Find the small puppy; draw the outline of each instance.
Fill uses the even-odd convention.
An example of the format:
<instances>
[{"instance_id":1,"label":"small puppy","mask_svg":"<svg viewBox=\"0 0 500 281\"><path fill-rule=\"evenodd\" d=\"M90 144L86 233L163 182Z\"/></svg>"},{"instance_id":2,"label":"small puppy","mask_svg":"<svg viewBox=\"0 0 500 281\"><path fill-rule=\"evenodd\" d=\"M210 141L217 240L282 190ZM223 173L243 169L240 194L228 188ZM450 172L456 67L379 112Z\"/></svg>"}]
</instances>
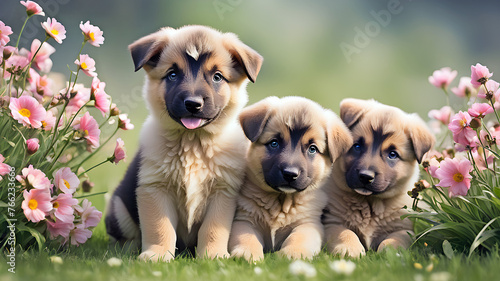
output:
<instances>
[{"instance_id":1,"label":"small puppy","mask_svg":"<svg viewBox=\"0 0 500 281\"><path fill-rule=\"evenodd\" d=\"M320 218L327 199L325 192L319 187L329 174L332 162L352 145L352 139L347 128L335 114L312 101L302 97L287 97L280 99L276 97L269 97L243 110L239 118L246 137L252 142L247 153L247 172L237 203L237 208L229 243L231 256L243 257L247 260L262 260L265 252L276 251L289 258L311 258L321 250L323 228Z\"/></svg>"},{"instance_id":2,"label":"small puppy","mask_svg":"<svg viewBox=\"0 0 500 281\"><path fill-rule=\"evenodd\" d=\"M249 80L254 82L259 72L263 59L257 52L244 44L232 33L221 33L205 26L186 26L178 29L166 28L138 40L129 46L135 66L136 71L142 68L146 71L144 94L150 114L141 132L139 152L129 167L123 180L112 196L106 219L107 231L111 237L121 242L142 240L142 252L138 258L145 260L161 260L168 261L175 256L176 244L179 250L197 246L198 257L228 257L228 241L236 204L236 197L244 177L245 151L249 143L245 137L237 119L238 114L248 100L245 88Z\"/></svg>"},{"instance_id":3,"label":"small puppy","mask_svg":"<svg viewBox=\"0 0 500 281\"><path fill-rule=\"evenodd\" d=\"M417 162L420 162L423 156L434 144L434 137L417 114L407 114L397 108L381 104L373 100L346 99L341 102L340 109L341 118L351 131L354 141L353 147L334 164L331 176L326 185L326 190L329 194L329 201L322 219L325 226L325 237L329 253L358 257L365 254L367 249L381 250L388 246L408 248L411 242L412 223L407 219L401 220L401 216L406 213L402 207L411 205L411 199L406 192L411 190L419 175Z\"/></svg>"}]
</instances>

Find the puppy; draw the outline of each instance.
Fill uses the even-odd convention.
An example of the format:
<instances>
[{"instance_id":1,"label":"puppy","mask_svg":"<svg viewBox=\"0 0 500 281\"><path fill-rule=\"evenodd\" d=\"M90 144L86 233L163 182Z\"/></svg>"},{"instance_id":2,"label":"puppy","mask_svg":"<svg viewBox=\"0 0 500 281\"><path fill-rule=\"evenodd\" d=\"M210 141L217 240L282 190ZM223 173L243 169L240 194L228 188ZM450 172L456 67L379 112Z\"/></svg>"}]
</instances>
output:
<instances>
[{"instance_id":1,"label":"puppy","mask_svg":"<svg viewBox=\"0 0 500 281\"><path fill-rule=\"evenodd\" d=\"M347 128L333 112L324 109L316 103L305 98L297 97L287 97L283 98L269 97L245 109L240 115L240 122L247 138L252 142L247 153L247 172L237 203L237 208L229 243L231 256L242 257L250 261L263 259L264 252L276 251L289 258L311 258L321 250L323 227L320 219L322 210L325 206L327 197L324 191L319 187L329 174L332 162L352 145L352 139Z\"/></svg>"},{"instance_id":2,"label":"puppy","mask_svg":"<svg viewBox=\"0 0 500 281\"><path fill-rule=\"evenodd\" d=\"M358 257L370 249L380 251L388 246L408 248L411 242L412 223L407 219L401 220L401 215L406 214L402 207L411 205L411 199L406 192L411 190L419 175L417 161L419 164L423 156L434 145L434 138L422 120L415 114L408 114L394 107L384 105L372 100L345 99L340 103L340 117L351 131L354 141L353 147L334 164L331 177L327 183L326 189L329 194L329 201L323 217L327 247L330 253Z\"/></svg>"},{"instance_id":3,"label":"puppy","mask_svg":"<svg viewBox=\"0 0 500 281\"><path fill-rule=\"evenodd\" d=\"M107 233L118 241L142 240L142 252L138 258L145 260L159 260L168 261L174 257L177 244L180 250L197 246L197 257L228 257L228 241L236 204L235 198L243 180L245 151L248 143L236 117L247 101L246 86L249 80L255 82L263 60L258 53L238 40L233 33L221 33L211 28L200 26L187 26L178 29L166 28L138 40L129 46L136 70L143 68L146 72L144 95L150 114L141 131L140 150L131 164L123 180L113 194L106 219Z\"/></svg>"}]
</instances>

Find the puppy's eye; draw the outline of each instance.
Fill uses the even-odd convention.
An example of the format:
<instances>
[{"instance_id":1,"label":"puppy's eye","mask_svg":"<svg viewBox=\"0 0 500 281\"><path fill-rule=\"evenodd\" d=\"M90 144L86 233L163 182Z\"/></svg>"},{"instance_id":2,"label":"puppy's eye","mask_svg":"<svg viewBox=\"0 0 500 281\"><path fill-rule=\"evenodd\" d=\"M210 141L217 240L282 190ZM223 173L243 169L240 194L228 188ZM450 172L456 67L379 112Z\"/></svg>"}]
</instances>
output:
<instances>
[{"instance_id":1,"label":"puppy's eye","mask_svg":"<svg viewBox=\"0 0 500 281\"><path fill-rule=\"evenodd\" d=\"M176 81L178 79L178 75L175 70L172 70L168 72L166 76L168 80L172 81Z\"/></svg>"},{"instance_id":2,"label":"puppy's eye","mask_svg":"<svg viewBox=\"0 0 500 281\"><path fill-rule=\"evenodd\" d=\"M270 148L275 149L279 147L279 144L277 140L274 139L272 140L267 144Z\"/></svg>"},{"instance_id":3,"label":"puppy's eye","mask_svg":"<svg viewBox=\"0 0 500 281\"><path fill-rule=\"evenodd\" d=\"M357 152L360 152L362 148L361 144L357 143L355 143L352 147L353 150Z\"/></svg>"},{"instance_id":4,"label":"puppy's eye","mask_svg":"<svg viewBox=\"0 0 500 281\"><path fill-rule=\"evenodd\" d=\"M223 81L224 79L223 75L219 72L216 72L213 77L213 79L212 79L214 83L219 83Z\"/></svg>"},{"instance_id":5,"label":"puppy's eye","mask_svg":"<svg viewBox=\"0 0 500 281\"><path fill-rule=\"evenodd\" d=\"M395 159L399 157L399 154L395 151L390 151L388 155L388 158L391 159Z\"/></svg>"},{"instance_id":6,"label":"puppy's eye","mask_svg":"<svg viewBox=\"0 0 500 281\"><path fill-rule=\"evenodd\" d=\"M315 154L319 152L319 151L316 145L311 145L310 147L309 145L308 152L310 154Z\"/></svg>"}]
</instances>

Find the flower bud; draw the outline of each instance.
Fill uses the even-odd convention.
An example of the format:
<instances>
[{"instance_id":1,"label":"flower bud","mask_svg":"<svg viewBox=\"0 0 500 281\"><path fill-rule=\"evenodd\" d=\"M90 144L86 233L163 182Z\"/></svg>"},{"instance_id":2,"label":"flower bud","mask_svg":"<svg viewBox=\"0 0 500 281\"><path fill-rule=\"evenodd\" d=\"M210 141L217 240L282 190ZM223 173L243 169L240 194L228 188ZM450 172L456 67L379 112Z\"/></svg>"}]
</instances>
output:
<instances>
[{"instance_id":1,"label":"flower bud","mask_svg":"<svg viewBox=\"0 0 500 281\"><path fill-rule=\"evenodd\" d=\"M87 193L91 191L95 184L87 179L88 180L83 181L82 186L82 190Z\"/></svg>"},{"instance_id":2,"label":"flower bud","mask_svg":"<svg viewBox=\"0 0 500 281\"><path fill-rule=\"evenodd\" d=\"M471 128L476 129L481 127L481 120L479 118L475 118L471 120L470 125Z\"/></svg>"},{"instance_id":3,"label":"flower bud","mask_svg":"<svg viewBox=\"0 0 500 281\"><path fill-rule=\"evenodd\" d=\"M28 154L33 154L37 152L39 148L39 140L36 138L31 138L26 141Z\"/></svg>"},{"instance_id":4,"label":"flower bud","mask_svg":"<svg viewBox=\"0 0 500 281\"><path fill-rule=\"evenodd\" d=\"M114 104L111 105L110 116L116 116L120 115L120 111L116 105L117 104L112 103Z\"/></svg>"}]
</instances>

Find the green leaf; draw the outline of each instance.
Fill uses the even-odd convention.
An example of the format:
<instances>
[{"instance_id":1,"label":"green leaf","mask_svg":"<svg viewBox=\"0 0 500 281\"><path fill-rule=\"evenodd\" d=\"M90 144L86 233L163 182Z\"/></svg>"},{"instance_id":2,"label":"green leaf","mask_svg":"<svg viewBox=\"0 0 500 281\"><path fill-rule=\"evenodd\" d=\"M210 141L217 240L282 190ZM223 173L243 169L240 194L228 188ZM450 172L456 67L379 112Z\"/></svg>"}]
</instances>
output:
<instances>
[{"instance_id":1,"label":"green leaf","mask_svg":"<svg viewBox=\"0 0 500 281\"><path fill-rule=\"evenodd\" d=\"M493 190L493 192L497 198L500 198L500 188L498 187L494 187Z\"/></svg>"},{"instance_id":2,"label":"green leaf","mask_svg":"<svg viewBox=\"0 0 500 281\"><path fill-rule=\"evenodd\" d=\"M479 246L485 241L492 237L496 236L497 234L500 230L498 229L491 231L486 232L487 228L500 217L496 217L488 222L477 235L471 245L469 253L469 258L475 249Z\"/></svg>"},{"instance_id":3,"label":"green leaf","mask_svg":"<svg viewBox=\"0 0 500 281\"><path fill-rule=\"evenodd\" d=\"M444 240L442 245L443 247L443 251L446 257L451 260L454 256L454 251L449 241L448 240Z\"/></svg>"}]
</instances>

